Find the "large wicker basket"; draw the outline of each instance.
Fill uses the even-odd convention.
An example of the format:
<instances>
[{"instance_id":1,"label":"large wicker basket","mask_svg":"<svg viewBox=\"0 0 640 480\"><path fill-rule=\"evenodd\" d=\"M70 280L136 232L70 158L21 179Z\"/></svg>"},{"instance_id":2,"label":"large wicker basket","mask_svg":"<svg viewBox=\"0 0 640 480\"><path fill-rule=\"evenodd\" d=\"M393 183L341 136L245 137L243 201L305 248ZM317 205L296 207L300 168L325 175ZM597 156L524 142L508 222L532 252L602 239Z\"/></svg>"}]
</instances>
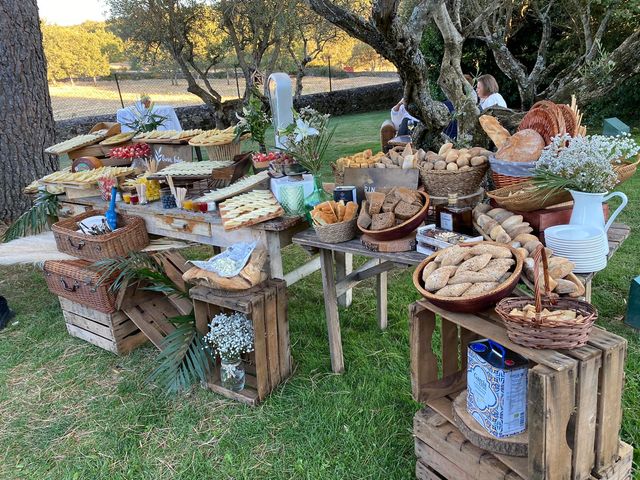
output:
<instances>
[{"instance_id":1,"label":"large wicker basket","mask_svg":"<svg viewBox=\"0 0 640 480\"><path fill-rule=\"evenodd\" d=\"M357 227L357 217L349 221L326 225L322 226L314 225L314 229L320 240L326 243L335 244L351 240L356 236L358 230Z\"/></svg>"},{"instance_id":2,"label":"large wicker basket","mask_svg":"<svg viewBox=\"0 0 640 480\"><path fill-rule=\"evenodd\" d=\"M206 146L204 147L207 153L209 160L226 161L233 158L241 153L241 142L231 142L226 144L213 146Z\"/></svg>"},{"instance_id":3,"label":"large wicker basket","mask_svg":"<svg viewBox=\"0 0 640 480\"><path fill-rule=\"evenodd\" d=\"M559 298L552 296L548 288L549 282L548 264L545 250L540 244L534 254L534 276L535 282L534 299L528 297L505 298L499 302L495 309L503 320L505 324L509 338L515 343L531 348L540 349L570 349L580 347L586 344L594 323L597 318L597 310L589 302L566 298ZM565 320L554 317L554 312L560 310L573 310L584 317L583 321L579 323L573 320ZM522 309L530 304L534 300L536 313L534 317L527 317L512 314L513 309ZM543 297L540 275L540 262L543 266L544 283L545 293ZM551 313L543 315L543 309L547 309Z\"/></svg>"},{"instance_id":4,"label":"large wicker basket","mask_svg":"<svg viewBox=\"0 0 640 480\"><path fill-rule=\"evenodd\" d=\"M98 282L101 276L99 272L91 267L91 263L83 260L70 260L66 261L46 261L44 265L45 280L50 291L55 294L104 313L112 313L116 311L116 295L110 290L111 282L106 282L98 287Z\"/></svg>"},{"instance_id":5,"label":"large wicker basket","mask_svg":"<svg viewBox=\"0 0 640 480\"><path fill-rule=\"evenodd\" d=\"M472 194L478 190L488 168L488 163L479 166L473 167L469 170L465 171L435 170L428 170L424 167L424 163L418 166L420 177L427 193L434 196L446 197L451 193L455 193L461 196Z\"/></svg>"},{"instance_id":6,"label":"large wicker basket","mask_svg":"<svg viewBox=\"0 0 640 480\"><path fill-rule=\"evenodd\" d=\"M640 163L640 156L638 154L637 161L630 163L626 163L614 164L613 167L614 171L618 174L617 184L620 184L630 179L635 173Z\"/></svg>"},{"instance_id":7,"label":"large wicker basket","mask_svg":"<svg viewBox=\"0 0 640 480\"><path fill-rule=\"evenodd\" d=\"M555 190L535 188L531 182L526 182L514 185L487 192L487 196L495 201L496 205L511 211L528 212L543 209L555 205L571 201L572 199L571 194L565 190Z\"/></svg>"},{"instance_id":8,"label":"large wicker basket","mask_svg":"<svg viewBox=\"0 0 640 480\"><path fill-rule=\"evenodd\" d=\"M501 188L516 185L528 181L533 174L533 169L535 166L535 162L514 162L497 160L495 157L490 157L489 160L491 167L491 175L496 188Z\"/></svg>"},{"instance_id":9,"label":"large wicker basket","mask_svg":"<svg viewBox=\"0 0 640 480\"><path fill-rule=\"evenodd\" d=\"M149 239L143 218L118 213L118 229L110 233L102 235L87 235L78 230L77 223L88 217L104 214L104 211L90 210L79 215L54 223L51 228L59 251L86 260L97 260L122 256L126 256L129 252L141 250L149 244Z\"/></svg>"}]
</instances>

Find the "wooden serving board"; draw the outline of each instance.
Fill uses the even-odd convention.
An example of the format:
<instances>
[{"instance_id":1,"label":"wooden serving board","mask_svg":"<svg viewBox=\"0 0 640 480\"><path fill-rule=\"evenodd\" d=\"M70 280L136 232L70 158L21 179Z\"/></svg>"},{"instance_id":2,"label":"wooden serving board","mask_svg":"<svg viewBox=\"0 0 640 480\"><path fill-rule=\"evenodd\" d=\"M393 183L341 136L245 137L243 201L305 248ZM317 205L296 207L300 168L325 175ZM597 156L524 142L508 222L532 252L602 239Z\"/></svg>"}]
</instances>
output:
<instances>
[{"instance_id":1,"label":"wooden serving board","mask_svg":"<svg viewBox=\"0 0 640 480\"><path fill-rule=\"evenodd\" d=\"M264 215L242 223L242 224L235 226L227 226L227 222L233 219L225 217L221 212L222 225L225 231L231 231L252 226L256 224L284 216L285 213L281 206L278 210L271 214Z\"/></svg>"},{"instance_id":2,"label":"wooden serving board","mask_svg":"<svg viewBox=\"0 0 640 480\"><path fill-rule=\"evenodd\" d=\"M414 251L416 248L417 243L416 238L416 234L415 232L401 239L387 241L377 240L365 234L361 236L361 242L367 249L375 252L388 253Z\"/></svg>"}]
</instances>

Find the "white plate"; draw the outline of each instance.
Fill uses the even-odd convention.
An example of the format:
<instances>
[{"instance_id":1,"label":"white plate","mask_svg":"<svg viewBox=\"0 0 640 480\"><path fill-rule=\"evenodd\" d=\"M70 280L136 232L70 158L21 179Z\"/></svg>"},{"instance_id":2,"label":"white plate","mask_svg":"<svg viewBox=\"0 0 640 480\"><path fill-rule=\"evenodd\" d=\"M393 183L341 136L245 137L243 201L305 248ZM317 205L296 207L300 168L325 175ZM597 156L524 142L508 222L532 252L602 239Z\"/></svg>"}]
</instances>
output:
<instances>
[{"instance_id":1,"label":"white plate","mask_svg":"<svg viewBox=\"0 0 640 480\"><path fill-rule=\"evenodd\" d=\"M602 229L588 225L557 225L544 230L545 239L551 238L569 242L574 241L593 241L605 235Z\"/></svg>"}]
</instances>

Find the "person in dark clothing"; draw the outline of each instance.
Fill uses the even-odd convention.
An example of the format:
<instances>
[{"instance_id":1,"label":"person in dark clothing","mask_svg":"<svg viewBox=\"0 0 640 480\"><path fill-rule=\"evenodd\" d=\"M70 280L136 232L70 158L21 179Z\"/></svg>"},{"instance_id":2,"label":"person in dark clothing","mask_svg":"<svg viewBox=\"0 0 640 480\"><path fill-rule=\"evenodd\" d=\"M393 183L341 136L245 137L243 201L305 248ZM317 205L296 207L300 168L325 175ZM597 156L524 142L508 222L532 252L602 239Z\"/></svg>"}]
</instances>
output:
<instances>
[{"instance_id":1,"label":"person in dark clothing","mask_svg":"<svg viewBox=\"0 0 640 480\"><path fill-rule=\"evenodd\" d=\"M2 296L0 296L0 330L6 327L9 321L14 317L15 313L9 309L6 299Z\"/></svg>"}]
</instances>

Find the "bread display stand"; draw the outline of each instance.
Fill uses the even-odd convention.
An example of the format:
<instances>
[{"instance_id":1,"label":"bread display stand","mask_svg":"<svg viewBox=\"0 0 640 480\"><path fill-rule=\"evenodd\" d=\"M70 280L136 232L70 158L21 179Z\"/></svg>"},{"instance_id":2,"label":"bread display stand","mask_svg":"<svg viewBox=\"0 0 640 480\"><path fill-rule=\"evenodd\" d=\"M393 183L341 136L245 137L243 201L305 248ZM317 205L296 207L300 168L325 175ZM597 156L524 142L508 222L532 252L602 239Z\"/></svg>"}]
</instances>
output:
<instances>
[{"instance_id":1,"label":"bread display stand","mask_svg":"<svg viewBox=\"0 0 640 480\"><path fill-rule=\"evenodd\" d=\"M418 301L410 306L410 347L412 392L415 400L429 407L418 412L414 420L417 459L417 478L475 479L505 478L512 479L599 479L620 480L629 478L631 466L628 446L619 440L622 415L621 403L627 342L624 338L595 327L586 346L567 351L535 350L512 343L497 315L492 309L477 314L448 312L426 301ZM481 443L477 433L467 428L458 428L454 403L466 387L467 344L479 338L489 338L530 360L531 364L528 375L527 450L527 456L508 455L494 444ZM441 318L439 345L435 344L436 316ZM442 355L436 355L436 347Z\"/></svg>"},{"instance_id":2,"label":"bread display stand","mask_svg":"<svg viewBox=\"0 0 640 480\"><path fill-rule=\"evenodd\" d=\"M244 389L238 392L225 389L220 382L219 364L214 365L207 387L216 393L251 406L255 406L264 400L272 390L291 375L291 360L287 311L287 302L286 283L281 280L271 280L244 292L226 292L201 286L191 287L189 294L193 301L197 329L202 336L207 333L211 319L219 313L233 311L244 313L251 321L255 336L254 345L255 351L242 356L246 372L246 384Z\"/></svg>"}]
</instances>

